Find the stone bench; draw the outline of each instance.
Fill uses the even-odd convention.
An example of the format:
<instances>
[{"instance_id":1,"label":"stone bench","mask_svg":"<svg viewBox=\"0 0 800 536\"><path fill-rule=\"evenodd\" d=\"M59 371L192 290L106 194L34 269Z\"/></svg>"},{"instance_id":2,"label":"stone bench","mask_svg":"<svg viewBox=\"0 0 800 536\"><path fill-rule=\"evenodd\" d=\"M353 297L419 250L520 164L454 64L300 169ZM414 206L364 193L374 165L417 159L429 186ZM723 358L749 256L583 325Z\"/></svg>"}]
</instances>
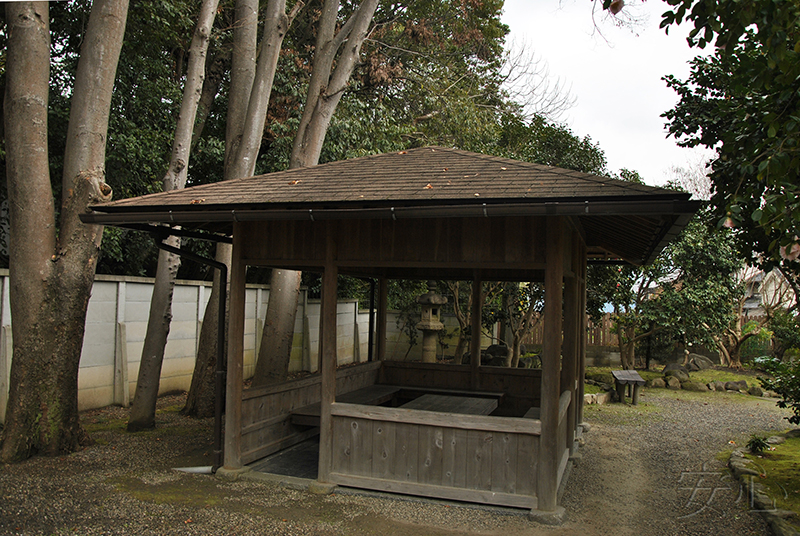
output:
<instances>
[{"instance_id":1,"label":"stone bench","mask_svg":"<svg viewBox=\"0 0 800 536\"><path fill-rule=\"evenodd\" d=\"M618 371L612 371L619 400L622 404L625 400L625 390L627 385L631 385L631 391L632 405L638 405L638 400L640 387L645 384L645 380L635 370L622 370Z\"/></svg>"}]
</instances>

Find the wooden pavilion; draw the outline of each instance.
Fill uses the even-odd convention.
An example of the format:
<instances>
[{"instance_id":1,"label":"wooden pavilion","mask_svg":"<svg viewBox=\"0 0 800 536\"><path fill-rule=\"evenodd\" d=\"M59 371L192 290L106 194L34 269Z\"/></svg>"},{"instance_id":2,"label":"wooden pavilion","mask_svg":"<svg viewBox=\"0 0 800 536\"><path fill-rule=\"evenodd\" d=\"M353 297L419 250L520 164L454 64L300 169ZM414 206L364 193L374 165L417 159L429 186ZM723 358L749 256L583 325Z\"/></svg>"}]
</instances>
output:
<instances>
[{"instance_id":1,"label":"wooden pavilion","mask_svg":"<svg viewBox=\"0 0 800 536\"><path fill-rule=\"evenodd\" d=\"M620 260L636 264L647 264L678 234L699 206L687 194L572 171L440 147L424 148L360 158L96 205L83 221L170 233L200 233L233 241L223 467L229 471L320 433L318 483L525 508L547 515L559 512L558 491L581 432L585 343L586 263ZM479 337L472 338L470 365L395 362L385 361L387 279L474 280L473 332L480 330L480 281L537 281L545 283L545 333L540 370L481 366ZM243 390L243 357L245 272L248 265L322 272L321 373L277 386ZM336 300L338 274L375 278L379 284L374 361L337 371Z\"/></svg>"}]
</instances>

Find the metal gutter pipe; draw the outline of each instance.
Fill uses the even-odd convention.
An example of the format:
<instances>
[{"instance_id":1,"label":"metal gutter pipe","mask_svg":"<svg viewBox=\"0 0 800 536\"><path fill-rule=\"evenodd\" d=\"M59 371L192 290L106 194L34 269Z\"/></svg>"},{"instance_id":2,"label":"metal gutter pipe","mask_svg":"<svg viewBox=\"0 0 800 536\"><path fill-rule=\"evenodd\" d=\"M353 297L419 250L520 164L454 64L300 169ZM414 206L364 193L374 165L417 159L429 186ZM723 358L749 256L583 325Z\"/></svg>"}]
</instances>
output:
<instances>
[{"instance_id":1,"label":"metal gutter pipe","mask_svg":"<svg viewBox=\"0 0 800 536\"><path fill-rule=\"evenodd\" d=\"M214 464L211 468L211 472L215 473L218 468L222 466L223 460L223 432L222 423L224 388L226 373L224 360L225 356L225 315L226 311L228 268L225 264L163 243L165 236L154 233L154 238L158 248L190 260L213 267L219 271L219 290L220 294L219 307L219 318L217 334L217 358L215 374L215 398L214 407L215 411L214 422Z\"/></svg>"},{"instance_id":2,"label":"metal gutter pipe","mask_svg":"<svg viewBox=\"0 0 800 536\"><path fill-rule=\"evenodd\" d=\"M207 207L204 211L177 205L173 211L165 207L154 210L120 211L102 211L104 205L99 205L96 212L81 215L82 222L109 225L124 225L160 222L170 224L287 220L382 219L476 217L557 215L572 216L635 215L648 216L655 214L694 214L702 202L671 198L654 200L642 199L631 199L623 201L587 200L581 201L522 203L493 200L482 204L446 204L422 206L367 207L347 208L251 208L228 209Z\"/></svg>"}]
</instances>

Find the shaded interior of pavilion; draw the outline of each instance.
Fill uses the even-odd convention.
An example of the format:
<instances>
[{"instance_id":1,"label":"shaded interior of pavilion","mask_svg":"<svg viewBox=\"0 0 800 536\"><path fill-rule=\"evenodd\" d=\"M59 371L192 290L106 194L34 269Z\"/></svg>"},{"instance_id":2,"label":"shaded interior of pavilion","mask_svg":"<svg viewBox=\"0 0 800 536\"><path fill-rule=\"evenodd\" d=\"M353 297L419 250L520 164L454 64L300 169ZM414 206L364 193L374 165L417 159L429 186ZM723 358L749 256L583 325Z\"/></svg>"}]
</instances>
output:
<instances>
[{"instance_id":1,"label":"shaded interior of pavilion","mask_svg":"<svg viewBox=\"0 0 800 536\"><path fill-rule=\"evenodd\" d=\"M317 435L319 439L317 483L528 509L545 513L558 511L558 498L581 434L585 347L586 263L620 258L638 264L649 262L680 230L699 206L685 194L459 151L423 148L414 153L416 160L391 154L252 178L251 185L269 192L270 199L241 199L231 205L232 185L210 185L175 195L159 194L97 207L85 221L144 229L152 226L178 233L173 224L232 237L224 431L224 471L230 473ZM388 281L392 279L472 280L472 333L480 333L482 281L541 282L544 286L544 337L539 370L481 366L479 336L471 339L469 365L385 360ZM243 371L246 272L249 265L322 273L319 374L275 385L245 389ZM337 368L337 281L340 274L378 281L373 361L354 366ZM462 192L430 198L437 183L422 174L417 188L409 192L408 179L428 168L449 174L446 185L471 177ZM325 178L342 189L277 200L288 183L322 185ZM363 183L349 184L355 170L376 184L387 185L367 207L361 199L372 192ZM550 184L570 186L568 193L555 193ZM511 168L517 172L516 179L506 179Z\"/></svg>"}]
</instances>

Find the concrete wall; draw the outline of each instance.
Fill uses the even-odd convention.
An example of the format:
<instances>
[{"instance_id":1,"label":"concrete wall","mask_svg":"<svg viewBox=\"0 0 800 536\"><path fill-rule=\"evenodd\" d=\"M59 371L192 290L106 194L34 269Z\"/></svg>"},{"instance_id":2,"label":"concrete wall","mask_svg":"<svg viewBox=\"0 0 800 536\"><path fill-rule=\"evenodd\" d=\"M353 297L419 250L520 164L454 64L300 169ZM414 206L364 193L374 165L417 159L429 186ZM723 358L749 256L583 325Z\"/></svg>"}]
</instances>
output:
<instances>
[{"instance_id":1,"label":"concrete wall","mask_svg":"<svg viewBox=\"0 0 800 536\"><path fill-rule=\"evenodd\" d=\"M81 410L116 404L127 406L134 395L152 294L152 279L97 275L88 307L84 342L78 379L79 391L79 406ZM160 393L189 389L203 316L211 291L211 283L199 281L177 281L173 301L173 318L165 352L160 385ZM368 361L369 313L359 309L358 302L342 300L338 306L337 335L337 356L340 364ZM295 330L290 371L318 371L320 305L318 300L308 300L304 291L301 295ZM244 352L244 378L252 377L260 341L269 295L268 286L249 285L247 289ZM8 270L0 270L0 422L4 421L12 353L11 321ZM420 360L421 344L414 345L406 358L409 345L407 338L397 326L396 314L390 313L387 325L387 358L394 360ZM454 318L445 316L443 321L452 335L457 326ZM453 353L456 340L451 338L449 353Z\"/></svg>"}]
</instances>

